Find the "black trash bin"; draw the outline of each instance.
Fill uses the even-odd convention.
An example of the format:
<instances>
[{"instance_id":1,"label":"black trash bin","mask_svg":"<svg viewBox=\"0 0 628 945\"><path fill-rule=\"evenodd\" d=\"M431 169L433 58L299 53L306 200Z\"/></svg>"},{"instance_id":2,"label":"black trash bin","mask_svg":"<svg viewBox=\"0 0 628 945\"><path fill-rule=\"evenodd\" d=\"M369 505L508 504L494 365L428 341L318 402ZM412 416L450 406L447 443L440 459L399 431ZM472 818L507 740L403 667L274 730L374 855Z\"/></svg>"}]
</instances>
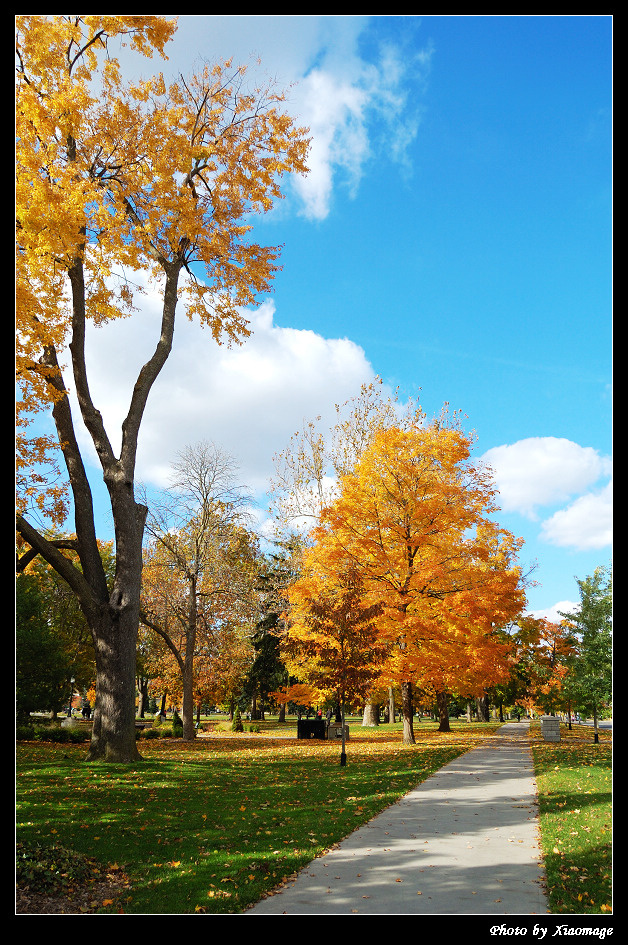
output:
<instances>
[{"instance_id":1,"label":"black trash bin","mask_svg":"<svg viewBox=\"0 0 628 945\"><path fill-rule=\"evenodd\" d=\"M313 719L297 719L297 739L318 739L325 740L327 736L327 725L326 720L319 718Z\"/></svg>"}]
</instances>

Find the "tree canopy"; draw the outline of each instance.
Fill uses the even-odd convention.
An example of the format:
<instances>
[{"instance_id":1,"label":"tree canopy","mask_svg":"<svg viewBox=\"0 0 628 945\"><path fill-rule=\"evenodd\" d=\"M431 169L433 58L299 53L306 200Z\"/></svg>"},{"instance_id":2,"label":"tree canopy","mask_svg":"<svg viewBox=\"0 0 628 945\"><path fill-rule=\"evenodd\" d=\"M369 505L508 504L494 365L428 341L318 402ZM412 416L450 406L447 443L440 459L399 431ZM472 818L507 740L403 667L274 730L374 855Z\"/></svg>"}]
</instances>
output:
<instances>
[{"instance_id":1,"label":"tree canopy","mask_svg":"<svg viewBox=\"0 0 628 945\"><path fill-rule=\"evenodd\" d=\"M454 690L472 694L507 678L512 648L497 630L518 616L526 600L517 555L521 542L495 522L494 487L490 471L470 461L470 438L456 426L443 423L442 418L431 423L418 422L397 426L382 426L372 434L352 471L340 476L335 498L322 509L319 526L311 533L315 552L325 563L327 589L343 587L341 575L353 574L352 588L359 582L362 611L378 607L376 641L389 647L386 662L380 669L381 678L402 687L404 710L404 739L413 741L411 687L430 688L436 694ZM318 617L314 594L309 593L311 617Z\"/></svg>"},{"instance_id":2,"label":"tree canopy","mask_svg":"<svg viewBox=\"0 0 628 945\"><path fill-rule=\"evenodd\" d=\"M124 83L112 48L118 41L143 55L162 54L176 27L173 21L155 15L17 15L16 184L17 248L16 258L18 427L18 535L23 547L40 553L61 575L76 594L94 637L97 666L97 694L91 757L131 760L137 757L134 735L134 681L145 505L136 500L134 484L139 434L148 397L172 350L178 302L189 318L198 318L217 342L241 342L250 331L242 307L260 302L278 267L279 248L258 245L252 237L252 219L282 196L282 177L304 171L309 139L284 110L282 94L271 88L247 88L245 69L226 61L166 84L161 74L147 81ZM88 323L101 325L134 312L146 282L162 296L161 321L155 328L153 353L140 369L130 395L117 449L90 390L86 341ZM71 391L99 462L110 501L115 533L116 569L109 588L98 551L91 486L71 409ZM49 484L41 466L55 446L64 464L72 500L79 568L36 527L33 512L61 518L66 512L57 484ZM56 435L39 436L31 423L39 410L51 411Z\"/></svg>"},{"instance_id":3,"label":"tree canopy","mask_svg":"<svg viewBox=\"0 0 628 945\"><path fill-rule=\"evenodd\" d=\"M570 693L578 707L593 714L595 729L595 740L598 741L597 724L600 709L611 705L612 696L613 656L612 631L612 575L609 567L597 567L592 575L578 581L580 596L580 605L574 612L563 615L577 638L575 660L571 663L572 678L570 686Z\"/></svg>"}]
</instances>

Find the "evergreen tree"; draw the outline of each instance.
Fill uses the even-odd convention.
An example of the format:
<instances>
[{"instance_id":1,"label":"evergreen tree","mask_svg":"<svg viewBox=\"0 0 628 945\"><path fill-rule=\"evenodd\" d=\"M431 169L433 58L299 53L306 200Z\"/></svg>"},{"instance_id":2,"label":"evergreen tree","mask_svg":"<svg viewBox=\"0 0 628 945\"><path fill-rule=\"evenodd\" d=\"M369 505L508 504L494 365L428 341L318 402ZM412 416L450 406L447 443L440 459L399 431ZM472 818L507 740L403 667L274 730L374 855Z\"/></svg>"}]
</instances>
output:
<instances>
[{"instance_id":1,"label":"evergreen tree","mask_svg":"<svg viewBox=\"0 0 628 945\"><path fill-rule=\"evenodd\" d=\"M28 719L31 712L36 711L58 712L70 699L72 668L70 659L58 635L49 626L39 583L36 577L30 574L19 574L16 583L16 717L20 720Z\"/></svg>"},{"instance_id":2,"label":"evergreen tree","mask_svg":"<svg viewBox=\"0 0 628 945\"><path fill-rule=\"evenodd\" d=\"M598 742L598 718L600 710L611 705L612 697L612 576L609 568L598 567L593 575L578 581L580 596L580 607L572 614L562 614L574 624L579 640L576 657L573 667L571 690L579 707L593 716L594 724L594 741Z\"/></svg>"},{"instance_id":3,"label":"evergreen tree","mask_svg":"<svg viewBox=\"0 0 628 945\"><path fill-rule=\"evenodd\" d=\"M298 540L293 537L285 543L280 544L278 553L268 555L259 575L259 587L261 603L261 614L252 640L256 655L245 684L243 693L249 702L259 701L262 712L270 693L278 690L285 684L287 671L281 657L279 638L283 627L283 618L287 605L285 590L294 578L296 573L296 562L300 555ZM280 713L285 713L285 706Z\"/></svg>"}]
</instances>

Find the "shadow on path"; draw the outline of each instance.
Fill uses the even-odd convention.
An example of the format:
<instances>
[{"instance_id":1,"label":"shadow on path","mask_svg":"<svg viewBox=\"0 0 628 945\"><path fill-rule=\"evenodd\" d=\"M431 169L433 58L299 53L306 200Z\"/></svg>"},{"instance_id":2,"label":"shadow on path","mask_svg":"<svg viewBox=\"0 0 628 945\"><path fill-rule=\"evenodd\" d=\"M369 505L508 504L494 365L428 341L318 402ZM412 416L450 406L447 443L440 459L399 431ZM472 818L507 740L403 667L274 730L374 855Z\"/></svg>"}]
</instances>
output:
<instances>
[{"instance_id":1,"label":"shadow on path","mask_svg":"<svg viewBox=\"0 0 628 945\"><path fill-rule=\"evenodd\" d=\"M244 914L439 914L532 915L548 913L539 840L536 786L529 744L529 725L509 722L483 744L451 762L390 807L352 833L328 853L317 858L297 874L296 878Z\"/></svg>"}]
</instances>

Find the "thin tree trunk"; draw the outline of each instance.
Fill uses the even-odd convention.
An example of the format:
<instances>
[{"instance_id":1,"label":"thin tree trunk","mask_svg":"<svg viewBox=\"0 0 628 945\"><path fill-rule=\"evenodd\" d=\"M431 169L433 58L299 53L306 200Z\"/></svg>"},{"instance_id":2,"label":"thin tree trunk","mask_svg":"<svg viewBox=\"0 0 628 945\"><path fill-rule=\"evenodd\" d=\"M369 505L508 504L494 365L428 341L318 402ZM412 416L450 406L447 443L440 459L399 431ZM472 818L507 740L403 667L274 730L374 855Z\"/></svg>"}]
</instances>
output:
<instances>
[{"instance_id":1,"label":"thin tree trunk","mask_svg":"<svg viewBox=\"0 0 628 945\"><path fill-rule=\"evenodd\" d=\"M594 743L599 743L598 717L597 703L594 703L593 711L594 731Z\"/></svg>"},{"instance_id":2,"label":"thin tree trunk","mask_svg":"<svg viewBox=\"0 0 628 945\"><path fill-rule=\"evenodd\" d=\"M404 744L415 744L415 739L413 725L413 702L412 683L408 681L402 683L401 688L403 725L403 731L402 740Z\"/></svg>"},{"instance_id":3,"label":"thin tree trunk","mask_svg":"<svg viewBox=\"0 0 628 945\"><path fill-rule=\"evenodd\" d=\"M147 710L149 697L148 692L148 679L145 677L138 677L137 687L139 695L138 717L142 719L144 718Z\"/></svg>"},{"instance_id":4,"label":"thin tree trunk","mask_svg":"<svg viewBox=\"0 0 628 945\"><path fill-rule=\"evenodd\" d=\"M341 749L340 766L346 766L346 749L345 726L345 698L343 693L341 701Z\"/></svg>"},{"instance_id":5,"label":"thin tree trunk","mask_svg":"<svg viewBox=\"0 0 628 945\"><path fill-rule=\"evenodd\" d=\"M183 739L189 741L194 740L196 734L194 724L194 652L196 644L197 606L196 579L192 575L189 579L188 592L188 604L185 651L182 667L182 709Z\"/></svg>"}]
</instances>

